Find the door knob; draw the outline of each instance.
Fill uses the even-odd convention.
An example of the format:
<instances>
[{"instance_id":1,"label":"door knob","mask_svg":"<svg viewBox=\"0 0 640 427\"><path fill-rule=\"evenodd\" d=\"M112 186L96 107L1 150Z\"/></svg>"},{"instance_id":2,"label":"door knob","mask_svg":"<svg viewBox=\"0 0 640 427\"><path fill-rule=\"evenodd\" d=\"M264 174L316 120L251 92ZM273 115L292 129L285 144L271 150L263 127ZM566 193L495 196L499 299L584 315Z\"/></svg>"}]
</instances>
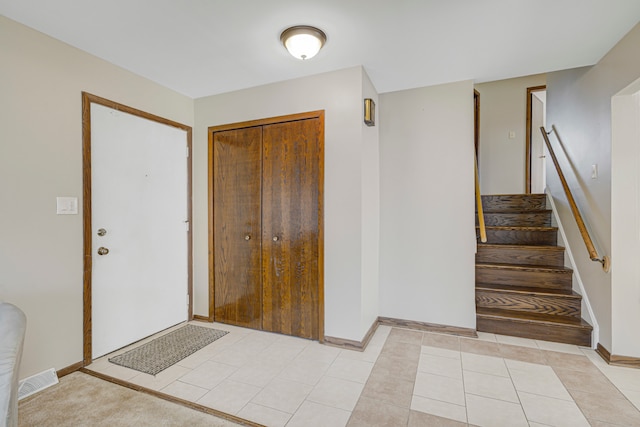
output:
<instances>
[{"instance_id":1,"label":"door knob","mask_svg":"<svg viewBox=\"0 0 640 427\"><path fill-rule=\"evenodd\" d=\"M251 237L250 235L246 235L244 239L247 241L248 241L252 238Z\"/></svg>"},{"instance_id":2,"label":"door knob","mask_svg":"<svg viewBox=\"0 0 640 427\"><path fill-rule=\"evenodd\" d=\"M546 156L545 155L542 155L538 157L540 158L543 159L541 158L546 158Z\"/></svg>"},{"instance_id":3,"label":"door knob","mask_svg":"<svg viewBox=\"0 0 640 427\"><path fill-rule=\"evenodd\" d=\"M278 236L274 236L272 240L275 242L277 242L279 240Z\"/></svg>"},{"instance_id":4,"label":"door knob","mask_svg":"<svg viewBox=\"0 0 640 427\"><path fill-rule=\"evenodd\" d=\"M97 235L99 236L103 236L107 234L107 231L103 228L101 228L97 230Z\"/></svg>"},{"instance_id":5,"label":"door knob","mask_svg":"<svg viewBox=\"0 0 640 427\"><path fill-rule=\"evenodd\" d=\"M98 247L97 253L100 255L105 255L109 253L109 249L108 249L104 247L100 247L99 249Z\"/></svg>"}]
</instances>

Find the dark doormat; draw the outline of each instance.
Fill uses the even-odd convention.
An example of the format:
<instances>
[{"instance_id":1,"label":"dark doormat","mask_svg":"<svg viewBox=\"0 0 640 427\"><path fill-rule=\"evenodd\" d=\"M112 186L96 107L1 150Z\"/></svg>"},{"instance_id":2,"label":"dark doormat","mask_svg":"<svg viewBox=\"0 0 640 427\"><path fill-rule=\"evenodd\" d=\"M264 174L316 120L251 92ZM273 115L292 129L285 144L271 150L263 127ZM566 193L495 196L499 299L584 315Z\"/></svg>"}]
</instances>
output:
<instances>
[{"instance_id":1,"label":"dark doormat","mask_svg":"<svg viewBox=\"0 0 640 427\"><path fill-rule=\"evenodd\" d=\"M112 363L146 373L155 375L225 335L229 332L188 324L176 330L166 334L134 349L108 359Z\"/></svg>"}]
</instances>

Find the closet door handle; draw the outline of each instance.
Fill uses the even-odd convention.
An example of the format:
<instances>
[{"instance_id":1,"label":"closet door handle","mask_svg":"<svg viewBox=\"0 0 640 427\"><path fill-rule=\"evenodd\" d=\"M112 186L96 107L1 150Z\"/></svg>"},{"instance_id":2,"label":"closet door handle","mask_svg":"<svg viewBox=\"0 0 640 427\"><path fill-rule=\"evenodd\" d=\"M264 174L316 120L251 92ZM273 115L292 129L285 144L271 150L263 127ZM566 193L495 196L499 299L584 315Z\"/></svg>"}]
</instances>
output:
<instances>
[{"instance_id":1,"label":"closet door handle","mask_svg":"<svg viewBox=\"0 0 640 427\"><path fill-rule=\"evenodd\" d=\"M275 242L276 242L280 239L279 238L278 236L274 236L272 240Z\"/></svg>"},{"instance_id":2,"label":"closet door handle","mask_svg":"<svg viewBox=\"0 0 640 427\"><path fill-rule=\"evenodd\" d=\"M249 241L251 238L251 236L249 235L247 235L243 238L247 241Z\"/></svg>"}]
</instances>

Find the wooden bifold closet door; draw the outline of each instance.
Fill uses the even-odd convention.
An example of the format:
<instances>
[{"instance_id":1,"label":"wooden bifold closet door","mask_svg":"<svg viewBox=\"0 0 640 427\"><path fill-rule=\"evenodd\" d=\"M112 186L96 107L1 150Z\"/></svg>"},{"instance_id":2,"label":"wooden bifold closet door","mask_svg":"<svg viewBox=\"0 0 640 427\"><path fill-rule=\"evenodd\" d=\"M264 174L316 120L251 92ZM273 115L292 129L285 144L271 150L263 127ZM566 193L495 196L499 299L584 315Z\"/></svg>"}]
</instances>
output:
<instances>
[{"instance_id":1,"label":"wooden bifold closet door","mask_svg":"<svg viewBox=\"0 0 640 427\"><path fill-rule=\"evenodd\" d=\"M262 327L261 242L262 132L261 127L215 132L213 139L214 157L214 193L215 309L215 319L221 322L258 329Z\"/></svg>"},{"instance_id":2,"label":"wooden bifold closet door","mask_svg":"<svg viewBox=\"0 0 640 427\"><path fill-rule=\"evenodd\" d=\"M271 119L266 124L218 130L211 127L213 203L213 251L214 321L318 340L321 335L322 286L321 282L322 196L323 116L315 117L277 122Z\"/></svg>"}]
</instances>

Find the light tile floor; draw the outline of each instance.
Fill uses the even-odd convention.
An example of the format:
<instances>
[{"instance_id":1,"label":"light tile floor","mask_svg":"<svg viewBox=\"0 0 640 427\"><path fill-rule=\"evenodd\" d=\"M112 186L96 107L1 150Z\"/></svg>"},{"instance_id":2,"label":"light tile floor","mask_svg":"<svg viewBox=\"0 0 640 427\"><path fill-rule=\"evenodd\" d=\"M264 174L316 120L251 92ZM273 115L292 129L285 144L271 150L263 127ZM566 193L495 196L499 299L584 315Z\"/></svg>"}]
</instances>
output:
<instances>
[{"instance_id":1,"label":"light tile floor","mask_svg":"<svg viewBox=\"0 0 640 427\"><path fill-rule=\"evenodd\" d=\"M436 426L640 426L640 370L608 366L593 350L570 345L481 333L477 339L380 326L364 352L341 349L302 339L214 323L194 322L199 325L229 331L230 333L154 377L109 363L107 358L131 349L126 348L94 361L88 369L268 426L306 427ZM164 333L170 332L173 328L132 346L137 346Z\"/></svg>"}]
</instances>

